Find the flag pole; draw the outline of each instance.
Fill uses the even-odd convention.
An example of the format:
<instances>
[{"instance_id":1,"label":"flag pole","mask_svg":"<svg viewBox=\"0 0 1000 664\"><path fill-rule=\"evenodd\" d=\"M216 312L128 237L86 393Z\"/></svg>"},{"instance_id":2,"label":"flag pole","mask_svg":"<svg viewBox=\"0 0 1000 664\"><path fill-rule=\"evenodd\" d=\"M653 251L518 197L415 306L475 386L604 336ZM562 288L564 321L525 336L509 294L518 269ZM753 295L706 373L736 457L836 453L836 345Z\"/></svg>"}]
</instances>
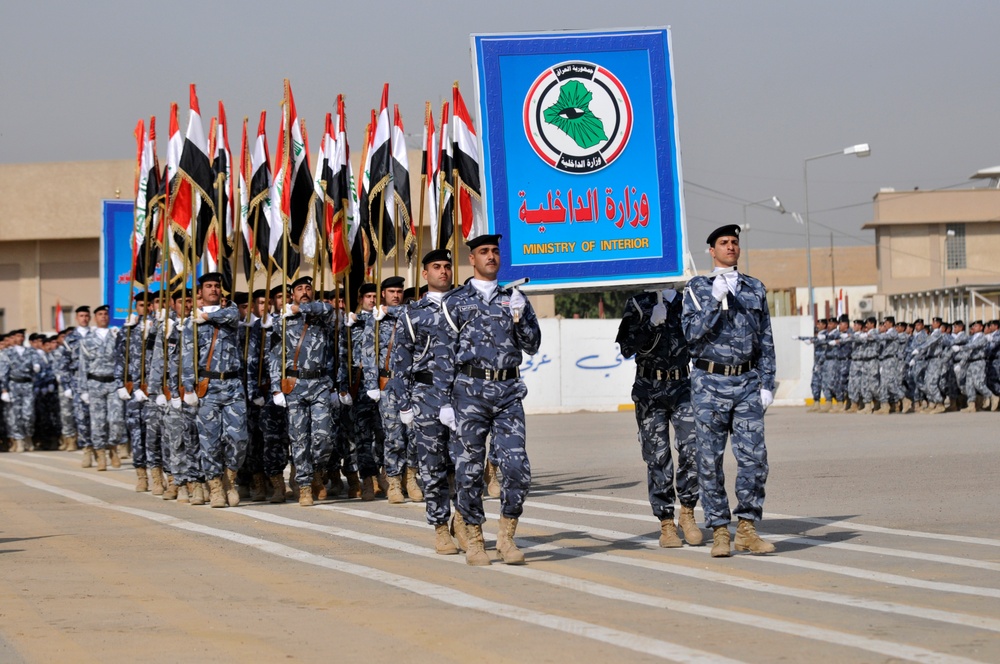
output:
<instances>
[{"instance_id":1,"label":"flag pole","mask_svg":"<svg viewBox=\"0 0 1000 664\"><path fill-rule=\"evenodd\" d=\"M141 337L142 341L140 365L140 390L147 394L147 387L145 379L146 347L148 336L148 332L144 323ZM144 262L145 269L149 269L149 265L151 249L150 248L149 236L152 231L152 224L147 224L144 236L146 240L144 250L145 255ZM145 289L143 294L144 308L144 318L150 317L149 286L150 278L145 278Z\"/></svg>"},{"instance_id":2,"label":"flag pole","mask_svg":"<svg viewBox=\"0 0 1000 664\"><path fill-rule=\"evenodd\" d=\"M128 313L126 321L132 316L136 278L136 269L137 247L136 228L138 221L138 207L133 204L133 226L131 236L131 275L129 293ZM136 127L135 133L138 144L138 152L135 172L133 201L137 198L145 130L141 118ZM124 365L125 369L124 374L125 382L123 386L131 395L132 389L132 381L128 380L130 376L130 350L131 332L126 334ZM39 319L41 319L41 307L39 307Z\"/></svg>"},{"instance_id":3,"label":"flag pole","mask_svg":"<svg viewBox=\"0 0 1000 664\"><path fill-rule=\"evenodd\" d=\"M192 185L192 194L191 207L192 217L189 225L191 240L191 259L193 300L192 307L192 332L193 348L192 357L194 373L195 391L199 380L198 369L200 350L198 344L198 328L197 319L200 314L198 310L198 299L195 286L197 279L197 240L198 236L197 213L195 203L199 194Z\"/></svg>"},{"instance_id":4,"label":"flag pole","mask_svg":"<svg viewBox=\"0 0 1000 664\"><path fill-rule=\"evenodd\" d=\"M434 249L441 248L441 242L445 188L447 181L447 175L444 171L440 169L441 159L439 154L438 192L437 222L437 236L434 241ZM442 105L441 128L440 128L443 138L448 121L447 117L448 103L446 100ZM439 151L440 153L440 146L438 146Z\"/></svg>"},{"instance_id":5,"label":"flag pole","mask_svg":"<svg viewBox=\"0 0 1000 664\"><path fill-rule=\"evenodd\" d=\"M251 305L247 310L246 324L249 326L251 322L255 300L253 296L254 291L253 286L257 270L254 261L253 250L248 247L248 251L250 262L250 273L248 279L248 292ZM243 355L244 365L247 362L249 353L249 345L250 333L245 336L244 343L244 350ZM259 204L254 211L253 236L256 240L259 215ZM238 237L237 242L241 242L242 238ZM262 339L261 343L263 343L263 327L262 330ZM265 299L270 294L265 293ZM267 313L265 310L264 314L266 317Z\"/></svg>"},{"instance_id":6,"label":"flag pole","mask_svg":"<svg viewBox=\"0 0 1000 664\"><path fill-rule=\"evenodd\" d=\"M169 252L169 227L165 226L166 221L166 210L164 205L160 226L163 230L163 238L160 242L160 252L161 256L160 263L160 276L161 290L160 307L163 312L164 319L163 324L163 372L161 388L163 395L168 398L173 398L172 394L168 397L169 392L168 379L169 368L168 357L167 325L169 320L168 302L170 302L170 293L171 283L169 267L171 263Z\"/></svg>"},{"instance_id":7,"label":"flag pole","mask_svg":"<svg viewBox=\"0 0 1000 664\"><path fill-rule=\"evenodd\" d=\"M416 234L416 254L414 286L415 292L415 300L419 300L421 272L422 250L421 252L424 220L425 191L429 170L427 161L431 158L431 152L428 151L424 159L421 170L419 203L418 210L418 220ZM425 102L425 125L424 127L425 135L428 131L428 124L427 120L431 112L431 106L430 102ZM425 150L427 147L425 139Z\"/></svg>"},{"instance_id":8,"label":"flag pole","mask_svg":"<svg viewBox=\"0 0 1000 664\"><path fill-rule=\"evenodd\" d=\"M453 251L452 252L453 258L458 255L458 239L460 232L458 213L459 209L458 192L458 171L456 167L453 171L453 219L452 242ZM453 270L453 286L458 288L458 270L456 265L456 269Z\"/></svg>"}]
</instances>

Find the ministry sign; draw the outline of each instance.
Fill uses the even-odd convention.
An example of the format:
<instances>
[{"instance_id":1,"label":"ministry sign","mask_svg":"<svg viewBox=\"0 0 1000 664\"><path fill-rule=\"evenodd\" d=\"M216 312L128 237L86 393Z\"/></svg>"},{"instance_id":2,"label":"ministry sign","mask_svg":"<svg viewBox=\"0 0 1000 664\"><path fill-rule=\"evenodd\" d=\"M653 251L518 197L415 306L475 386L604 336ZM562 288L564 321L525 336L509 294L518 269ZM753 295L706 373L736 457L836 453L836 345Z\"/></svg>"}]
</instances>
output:
<instances>
[{"instance_id":1,"label":"ministry sign","mask_svg":"<svg viewBox=\"0 0 1000 664\"><path fill-rule=\"evenodd\" d=\"M531 277L529 289L548 290L662 282L683 275L686 236L669 28L603 32L476 35L472 37L476 74L476 92L483 145L483 199L492 232L503 234L502 249L510 278Z\"/></svg>"}]
</instances>

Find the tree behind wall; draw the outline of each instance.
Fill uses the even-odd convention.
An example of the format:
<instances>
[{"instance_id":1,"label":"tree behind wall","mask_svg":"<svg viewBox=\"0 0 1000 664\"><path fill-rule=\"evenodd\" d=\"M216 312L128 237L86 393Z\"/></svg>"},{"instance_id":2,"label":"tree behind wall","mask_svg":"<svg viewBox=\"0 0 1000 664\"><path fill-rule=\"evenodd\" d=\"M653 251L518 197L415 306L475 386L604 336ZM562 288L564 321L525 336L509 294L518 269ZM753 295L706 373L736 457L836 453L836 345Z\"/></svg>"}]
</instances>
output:
<instances>
[{"instance_id":1,"label":"tree behind wall","mask_svg":"<svg viewBox=\"0 0 1000 664\"><path fill-rule=\"evenodd\" d=\"M630 297L639 293L644 289L627 289L601 292L575 293L556 293L555 298L555 306L556 314L565 318L621 318L625 305Z\"/></svg>"}]
</instances>

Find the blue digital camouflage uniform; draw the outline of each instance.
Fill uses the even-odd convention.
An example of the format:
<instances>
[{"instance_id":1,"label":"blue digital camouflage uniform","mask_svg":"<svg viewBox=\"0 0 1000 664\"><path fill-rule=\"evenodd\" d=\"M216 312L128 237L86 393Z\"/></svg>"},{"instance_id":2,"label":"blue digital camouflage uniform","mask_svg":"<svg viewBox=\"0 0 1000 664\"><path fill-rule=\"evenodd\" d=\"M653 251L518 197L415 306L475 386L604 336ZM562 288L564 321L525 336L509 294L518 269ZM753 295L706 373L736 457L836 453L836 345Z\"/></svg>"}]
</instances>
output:
<instances>
[{"instance_id":1,"label":"blue digital camouflage uniform","mask_svg":"<svg viewBox=\"0 0 1000 664\"><path fill-rule=\"evenodd\" d=\"M901 402L905 395L903 365L909 338L904 334L900 334L895 327L891 327L885 333L880 334L879 371L879 386L878 399L881 404Z\"/></svg>"},{"instance_id":2,"label":"blue digital camouflage uniform","mask_svg":"<svg viewBox=\"0 0 1000 664\"><path fill-rule=\"evenodd\" d=\"M397 324L396 341L393 348L391 364L393 376L388 388L394 395L400 411L412 410L414 418L410 429L417 449L419 474L422 482L428 523L435 526L449 523L450 516L448 475L454 472L454 463L449 451L450 429L439 421L439 412L442 407L450 404L448 392L451 376L446 373L453 364L449 357L454 353L457 336L445 318L441 306L441 296L436 293L428 293L418 301L411 303Z\"/></svg>"},{"instance_id":3,"label":"blue digital camouflage uniform","mask_svg":"<svg viewBox=\"0 0 1000 664\"><path fill-rule=\"evenodd\" d=\"M131 385L130 394L134 394L138 389L148 390L149 367L156 338L153 317L144 315L132 326L126 325L119 336L115 367L116 386ZM148 413L156 409L156 405L148 400L140 402L133 399L125 402L125 427L132 450L133 466L137 468L149 468L160 467L162 463L159 441L150 438L148 430ZM128 367L124 362L128 355Z\"/></svg>"},{"instance_id":4,"label":"blue digital camouflage uniform","mask_svg":"<svg viewBox=\"0 0 1000 664\"><path fill-rule=\"evenodd\" d=\"M927 400L933 404L940 404L944 402L944 396L941 388L941 384L945 369L944 345L947 339L939 327L931 333L921 349L921 354L926 360L926 367L923 386Z\"/></svg>"},{"instance_id":5,"label":"blue digital camouflage uniform","mask_svg":"<svg viewBox=\"0 0 1000 664\"><path fill-rule=\"evenodd\" d=\"M89 405L83 402L82 395L87 386L79 379L79 346L81 341L92 332L92 328L85 328L77 327L66 336L64 341L68 352L63 355L63 365L60 371L72 381L64 387L72 391L73 413L78 446L82 448L92 447L90 431L90 422Z\"/></svg>"},{"instance_id":6,"label":"blue digital camouflage uniform","mask_svg":"<svg viewBox=\"0 0 1000 664\"><path fill-rule=\"evenodd\" d=\"M386 315L378 322L372 315L366 322L364 333L362 362L365 391L379 390L379 378L391 379L390 355L393 347L398 341L396 334L396 322L404 310L404 305L387 307ZM399 409L396 394L385 389L380 396L378 406L381 418L383 439L383 465L387 476L396 477L401 476L407 464L407 438L405 429L398 417ZM378 331L378 357L375 353L376 327Z\"/></svg>"},{"instance_id":7,"label":"blue digital camouflage uniform","mask_svg":"<svg viewBox=\"0 0 1000 664\"><path fill-rule=\"evenodd\" d=\"M674 426L677 451L676 496L684 507L695 507L698 497L697 453L689 374L689 354L681 323L682 297L674 291L670 303L663 301L667 311L666 320L655 326L650 319L653 308L658 304L658 294L646 292L633 297L626 303L616 340L623 356L636 358L636 375L632 391L642 455L647 467L648 495L653 514L659 520L673 520L675 496L674 464L670 447L669 424Z\"/></svg>"},{"instance_id":8,"label":"blue digital camouflage uniform","mask_svg":"<svg viewBox=\"0 0 1000 664\"><path fill-rule=\"evenodd\" d=\"M280 337L271 346L269 360L269 369L272 391L278 391L283 376L296 379L294 387L285 397L288 414L288 431L296 480L300 487L306 487L312 482L314 474L325 471L332 451L334 433L330 409L331 380L328 374L327 341L327 328L334 315L333 307L322 301L299 304L300 314L285 317L283 322L275 322L273 335L280 335L280 325L284 325L284 374L282 370L283 352Z\"/></svg>"},{"instance_id":9,"label":"blue digital camouflage uniform","mask_svg":"<svg viewBox=\"0 0 1000 664\"><path fill-rule=\"evenodd\" d=\"M775 354L765 288L759 280L739 273L735 295L728 291L722 304L712 296L712 276L699 276L691 279L685 291L683 303L682 324L694 365L692 372L692 399L697 433L699 482L706 526L710 528L728 524L731 518L723 470L723 459L727 435L731 437L733 452L739 466L735 484L737 499L736 516L741 519L761 520L768 468L760 390L765 389L773 392L775 384ZM734 368L749 363L752 368L738 375L719 375L698 367L699 360Z\"/></svg>"},{"instance_id":10,"label":"blue digital camouflage uniform","mask_svg":"<svg viewBox=\"0 0 1000 664\"><path fill-rule=\"evenodd\" d=\"M866 347L862 342L867 338L862 336L865 333L859 332L854 332L852 338L849 357L847 387L847 397L853 404L858 405L864 401L861 395L862 383L862 375L865 359L864 355Z\"/></svg>"},{"instance_id":11,"label":"blue digital camouflage uniform","mask_svg":"<svg viewBox=\"0 0 1000 664\"><path fill-rule=\"evenodd\" d=\"M454 408L458 429L449 444L456 471L457 508L468 525L481 525L485 519L482 503L482 491L486 454L486 438L490 434L499 464L501 489L501 516L519 519L530 486L531 472L525 446L525 424L522 400L528 391L517 373L524 354L535 355L541 342L541 334L536 315L527 300L518 322L514 322L510 304L512 290L496 287L487 300L471 282L445 295L443 306L449 324L457 334L456 350L452 357L445 358L444 375L451 377L451 403ZM506 372L502 380L494 377L496 371ZM472 375L484 371L490 372L485 378Z\"/></svg>"},{"instance_id":12,"label":"blue digital camouflage uniform","mask_svg":"<svg viewBox=\"0 0 1000 664\"><path fill-rule=\"evenodd\" d=\"M987 335L988 341L988 346L986 352L986 360L987 386L990 391L997 395L1000 395L1000 331L995 331Z\"/></svg>"},{"instance_id":13,"label":"blue digital camouflage uniform","mask_svg":"<svg viewBox=\"0 0 1000 664\"><path fill-rule=\"evenodd\" d=\"M925 378L928 361L923 349L931 337L925 328L919 332L915 331L911 336L908 345L908 379L911 386L912 400L918 402L926 399L925 387Z\"/></svg>"},{"instance_id":14,"label":"blue digital camouflage uniform","mask_svg":"<svg viewBox=\"0 0 1000 664\"><path fill-rule=\"evenodd\" d=\"M813 367L810 386L812 395L814 402L818 404L822 397L824 365L826 358L826 349L824 343L827 335L826 331L820 331L812 341L814 355L813 360Z\"/></svg>"},{"instance_id":15,"label":"blue digital camouflage uniform","mask_svg":"<svg viewBox=\"0 0 1000 664\"><path fill-rule=\"evenodd\" d=\"M41 368L39 359L34 349L21 346L14 346L4 350L0 359L0 388L8 393L11 400L4 404L4 415L6 420L7 434L10 439L30 441L34 436L35 414L34 408L35 400L34 389L35 367Z\"/></svg>"},{"instance_id":16,"label":"blue digital camouflage uniform","mask_svg":"<svg viewBox=\"0 0 1000 664\"><path fill-rule=\"evenodd\" d=\"M344 325L345 313L338 308L327 330L328 347L326 352L329 359L328 371L333 387L331 394L331 415L334 425L334 441L328 469L331 474L338 470L347 473L358 472L356 451L353 447L353 424L349 415L350 407L341 404L339 395L341 364L344 360L341 353L343 346L342 339L346 332Z\"/></svg>"},{"instance_id":17,"label":"blue digital camouflage uniform","mask_svg":"<svg viewBox=\"0 0 1000 664\"><path fill-rule=\"evenodd\" d=\"M362 311L357 316L357 321L350 327L345 326L342 338L341 359L338 375L340 392L350 394L353 401L353 407L346 409L352 433L353 455L352 463L356 464L361 479L378 475L382 457L381 447L382 433L378 404L367 396L364 384L363 356L365 351L363 341L368 319L372 316L371 312Z\"/></svg>"},{"instance_id":18,"label":"blue digital camouflage uniform","mask_svg":"<svg viewBox=\"0 0 1000 664\"><path fill-rule=\"evenodd\" d=\"M965 397L971 405L978 395L990 399L993 395L986 384L986 357L989 347L989 340L983 332L977 332L964 345L963 360L965 364L964 380L962 387Z\"/></svg>"},{"instance_id":19,"label":"blue digital camouflage uniform","mask_svg":"<svg viewBox=\"0 0 1000 664\"><path fill-rule=\"evenodd\" d=\"M873 329L854 335L854 348L856 349L860 366L858 372L858 403L873 403L878 393L880 342L877 329Z\"/></svg>"},{"instance_id":20,"label":"blue digital camouflage uniform","mask_svg":"<svg viewBox=\"0 0 1000 664\"><path fill-rule=\"evenodd\" d=\"M124 431L124 405L117 393L118 386L114 373L118 345L118 337L121 332L118 328L95 328L80 341L79 348L77 383L85 386L89 397L91 443L94 449L100 450L116 446L122 438Z\"/></svg>"},{"instance_id":21,"label":"blue digital camouflage uniform","mask_svg":"<svg viewBox=\"0 0 1000 664\"><path fill-rule=\"evenodd\" d=\"M60 422L61 426L61 435L68 438L76 435L76 425L73 412L74 408L72 389L74 382L69 368L71 361L69 357L69 350L64 343L60 343L50 355L50 361L54 370L58 386ZM65 395L68 390L70 395Z\"/></svg>"},{"instance_id":22,"label":"blue digital camouflage uniform","mask_svg":"<svg viewBox=\"0 0 1000 664\"><path fill-rule=\"evenodd\" d=\"M189 318L179 325L179 317L171 310L167 322L160 322L152 358L150 375L148 381L151 390L163 395L169 403L159 407L161 418L160 426L164 453L164 467L174 478L176 485L204 481L205 477L200 468L198 435L195 424L197 409L181 402L179 362L191 362L190 333L185 334L183 329L191 327ZM164 329L166 329L166 356L163 341Z\"/></svg>"},{"instance_id":23,"label":"blue digital camouflage uniform","mask_svg":"<svg viewBox=\"0 0 1000 664\"><path fill-rule=\"evenodd\" d=\"M197 337L198 381L208 380L207 392L200 398L197 408L197 425L200 448L201 469L207 479L220 477L226 469L238 471L245 457L247 445L246 408L244 388L240 378L242 350L238 345L239 313L236 305L230 304L223 308L206 307L201 310L208 319L198 324ZM185 393L195 391L196 385L192 361L182 363L182 379ZM193 332L189 325L185 330L186 335ZM208 358L214 342L210 364Z\"/></svg>"},{"instance_id":24,"label":"blue digital camouflage uniform","mask_svg":"<svg viewBox=\"0 0 1000 664\"><path fill-rule=\"evenodd\" d=\"M251 326L247 362L247 399L258 401L260 405L248 405L248 412L255 416L260 439L258 443L250 439L248 445L248 457L253 453L254 459L249 462L256 473L258 466L268 478L282 475L289 459L289 448L287 410L273 403L268 357L275 338L272 334L273 326L279 319L269 315L268 327L264 329L262 319L255 320ZM249 436L259 435L248 432ZM259 448L259 463L257 458Z\"/></svg>"}]
</instances>

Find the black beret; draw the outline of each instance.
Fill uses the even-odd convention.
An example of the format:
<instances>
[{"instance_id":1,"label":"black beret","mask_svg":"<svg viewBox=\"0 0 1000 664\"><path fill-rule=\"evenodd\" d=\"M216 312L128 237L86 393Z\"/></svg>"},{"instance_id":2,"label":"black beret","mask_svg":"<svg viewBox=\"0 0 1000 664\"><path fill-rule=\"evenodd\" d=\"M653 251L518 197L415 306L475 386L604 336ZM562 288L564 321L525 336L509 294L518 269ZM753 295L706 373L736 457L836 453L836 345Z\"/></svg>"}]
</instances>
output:
<instances>
[{"instance_id":1,"label":"black beret","mask_svg":"<svg viewBox=\"0 0 1000 664\"><path fill-rule=\"evenodd\" d=\"M849 323L851 322L849 317L847 314L843 314L839 316L838 321L840 323Z\"/></svg>"},{"instance_id":2,"label":"black beret","mask_svg":"<svg viewBox=\"0 0 1000 664\"><path fill-rule=\"evenodd\" d=\"M28 337L29 342L30 341L34 341L41 338L44 339L45 337L46 336L38 333L31 333Z\"/></svg>"},{"instance_id":3,"label":"black beret","mask_svg":"<svg viewBox=\"0 0 1000 664\"><path fill-rule=\"evenodd\" d=\"M894 317L892 316L885 316L883 320L884 322L888 322L894 325L895 325L896 322Z\"/></svg>"},{"instance_id":4,"label":"black beret","mask_svg":"<svg viewBox=\"0 0 1000 664\"><path fill-rule=\"evenodd\" d=\"M75 309L75 313L91 313L91 310L89 306L85 305L81 305Z\"/></svg>"},{"instance_id":5,"label":"black beret","mask_svg":"<svg viewBox=\"0 0 1000 664\"><path fill-rule=\"evenodd\" d=\"M924 320L921 318L917 318L913 323L914 325L919 324L924 324Z\"/></svg>"},{"instance_id":6,"label":"black beret","mask_svg":"<svg viewBox=\"0 0 1000 664\"><path fill-rule=\"evenodd\" d=\"M103 311L109 311L109 307L106 303L94 309L94 314L99 313Z\"/></svg>"},{"instance_id":7,"label":"black beret","mask_svg":"<svg viewBox=\"0 0 1000 664\"><path fill-rule=\"evenodd\" d=\"M174 290L171 294L171 299L176 300L182 298L193 298L193 293L192 289L188 288Z\"/></svg>"},{"instance_id":8,"label":"black beret","mask_svg":"<svg viewBox=\"0 0 1000 664\"><path fill-rule=\"evenodd\" d=\"M488 245L499 246L499 242L502 237L500 234L484 234L470 240L466 243L469 249L472 250L484 245Z\"/></svg>"},{"instance_id":9,"label":"black beret","mask_svg":"<svg viewBox=\"0 0 1000 664\"><path fill-rule=\"evenodd\" d=\"M422 261L422 265L426 266L430 263L440 261L452 262L452 258L451 251L447 249L436 249L425 254Z\"/></svg>"},{"instance_id":10,"label":"black beret","mask_svg":"<svg viewBox=\"0 0 1000 664\"><path fill-rule=\"evenodd\" d=\"M311 276L302 276L297 279L291 283L290 289L293 290L297 287L301 285L307 284L312 286L313 280Z\"/></svg>"},{"instance_id":11,"label":"black beret","mask_svg":"<svg viewBox=\"0 0 1000 664\"><path fill-rule=\"evenodd\" d=\"M58 333L60 335L64 335L68 334L72 332L76 329L75 326L65 328Z\"/></svg>"},{"instance_id":12,"label":"black beret","mask_svg":"<svg viewBox=\"0 0 1000 664\"><path fill-rule=\"evenodd\" d=\"M358 288L358 293L359 297L363 296L369 293L375 293L377 289L374 283L364 283Z\"/></svg>"},{"instance_id":13,"label":"black beret","mask_svg":"<svg viewBox=\"0 0 1000 664\"><path fill-rule=\"evenodd\" d=\"M983 326L984 324L985 323L981 320L976 320L971 323L970 326L977 325Z\"/></svg>"},{"instance_id":14,"label":"black beret","mask_svg":"<svg viewBox=\"0 0 1000 664\"><path fill-rule=\"evenodd\" d=\"M336 298L337 294L335 290L325 290L322 294L323 300L331 300Z\"/></svg>"},{"instance_id":15,"label":"black beret","mask_svg":"<svg viewBox=\"0 0 1000 664\"><path fill-rule=\"evenodd\" d=\"M20 335L24 335L26 331L27 330L23 328L21 329L17 329L13 330L8 334L11 336Z\"/></svg>"},{"instance_id":16,"label":"black beret","mask_svg":"<svg viewBox=\"0 0 1000 664\"><path fill-rule=\"evenodd\" d=\"M403 296L404 300L412 299L416 296L416 291L415 287L409 287L403 290Z\"/></svg>"},{"instance_id":17,"label":"black beret","mask_svg":"<svg viewBox=\"0 0 1000 664\"><path fill-rule=\"evenodd\" d=\"M249 300L249 295L245 292L239 291L233 294L233 302L238 305L243 305L248 304Z\"/></svg>"},{"instance_id":18,"label":"black beret","mask_svg":"<svg viewBox=\"0 0 1000 664\"><path fill-rule=\"evenodd\" d=\"M403 288L405 281L404 277L398 276L393 276L385 279L381 282L380 290L384 290L390 288Z\"/></svg>"},{"instance_id":19,"label":"black beret","mask_svg":"<svg viewBox=\"0 0 1000 664\"><path fill-rule=\"evenodd\" d=\"M266 289L255 289L252 295L253 299L256 300L260 298L266 298L268 295Z\"/></svg>"},{"instance_id":20,"label":"black beret","mask_svg":"<svg viewBox=\"0 0 1000 664\"><path fill-rule=\"evenodd\" d=\"M427 284L424 285L419 288L419 294L422 296L428 292L429 288Z\"/></svg>"},{"instance_id":21,"label":"black beret","mask_svg":"<svg viewBox=\"0 0 1000 664\"><path fill-rule=\"evenodd\" d=\"M718 238L728 236L739 237L741 230L741 226L734 224L727 224L716 229L707 237L707 243L710 247L714 245Z\"/></svg>"},{"instance_id":22,"label":"black beret","mask_svg":"<svg viewBox=\"0 0 1000 664\"><path fill-rule=\"evenodd\" d=\"M279 285L271 288L270 293L271 298L275 297L280 294L282 294L283 290L286 290L285 286Z\"/></svg>"},{"instance_id":23,"label":"black beret","mask_svg":"<svg viewBox=\"0 0 1000 664\"><path fill-rule=\"evenodd\" d=\"M965 326L964 321L960 320L958 320L954 322L953 325L960 325Z\"/></svg>"},{"instance_id":24,"label":"black beret","mask_svg":"<svg viewBox=\"0 0 1000 664\"><path fill-rule=\"evenodd\" d=\"M210 272L202 275L198 280L198 285L201 286L209 282L215 282L221 285L223 282L223 275L218 272Z\"/></svg>"}]
</instances>

